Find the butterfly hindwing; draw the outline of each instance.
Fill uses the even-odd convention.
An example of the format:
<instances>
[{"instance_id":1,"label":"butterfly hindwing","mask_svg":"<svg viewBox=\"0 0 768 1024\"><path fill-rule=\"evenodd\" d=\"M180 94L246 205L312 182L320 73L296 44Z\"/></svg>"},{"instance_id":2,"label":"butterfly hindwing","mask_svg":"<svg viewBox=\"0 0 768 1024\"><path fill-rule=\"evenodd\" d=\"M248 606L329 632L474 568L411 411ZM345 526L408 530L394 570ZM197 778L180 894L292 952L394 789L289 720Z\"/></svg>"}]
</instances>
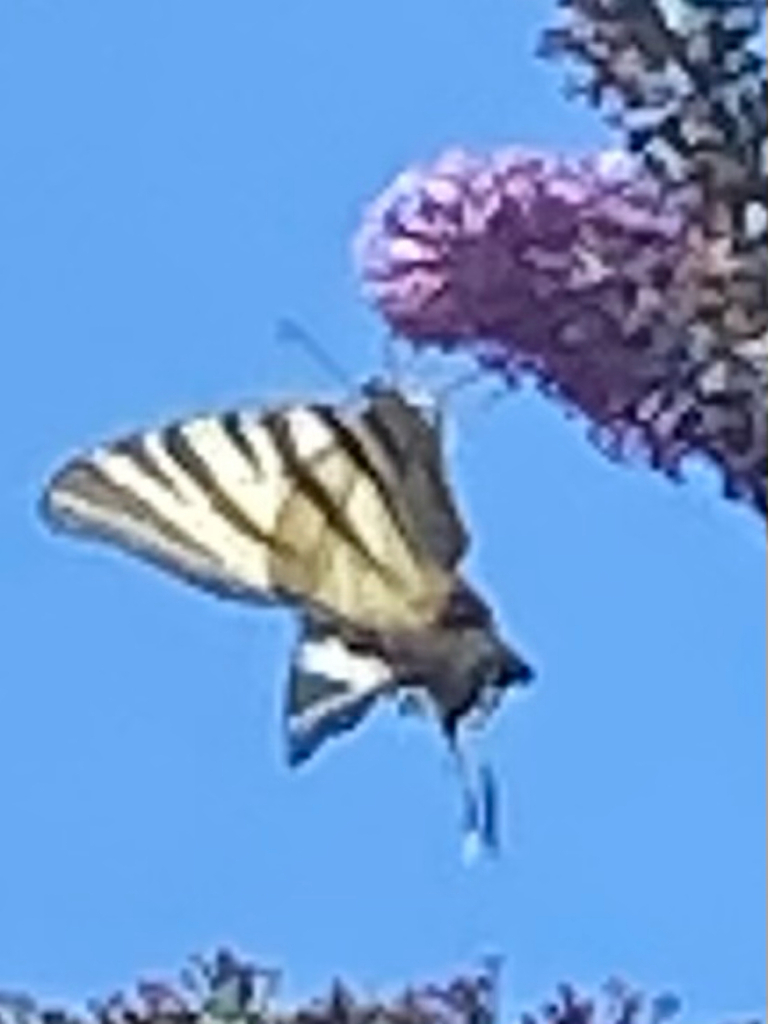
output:
<instances>
[{"instance_id":1,"label":"butterfly hindwing","mask_svg":"<svg viewBox=\"0 0 768 1024\"><path fill-rule=\"evenodd\" d=\"M385 660L372 653L354 648L342 634L327 623L320 625L312 616L304 616L302 630L292 661L287 691L286 724L288 758L290 765L296 765L308 759L325 740L357 725L379 696L392 689L396 681L392 668Z\"/></svg>"}]
</instances>

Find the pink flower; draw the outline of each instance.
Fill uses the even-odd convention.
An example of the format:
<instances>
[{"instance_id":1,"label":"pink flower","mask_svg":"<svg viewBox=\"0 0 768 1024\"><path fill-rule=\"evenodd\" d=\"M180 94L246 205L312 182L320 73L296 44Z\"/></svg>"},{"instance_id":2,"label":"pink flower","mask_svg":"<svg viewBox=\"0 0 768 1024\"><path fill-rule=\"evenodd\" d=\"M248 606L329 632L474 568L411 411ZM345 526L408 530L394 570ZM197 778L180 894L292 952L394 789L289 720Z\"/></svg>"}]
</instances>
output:
<instances>
[{"instance_id":1,"label":"pink flower","mask_svg":"<svg viewBox=\"0 0 768 1024\"><path fill-rule=\"evenodd\" d=\"M394 331L416 344L473 350L481 362L515 381L523 371L531 374L545 391L588 417L592 436L615 457L640 448L661 470L676 475L686 454L703 453L722 467L727 494L744 496L765 510L766 415L765 408L767 345L754 271L735 255L728 237L704 237L683 206L669 198L626 157L616 154L570 161L519 149L505 149L480 158L455 149L429 167L407 170L369 207L354 245L366 294Z\"/></svg>"}]
</instances>

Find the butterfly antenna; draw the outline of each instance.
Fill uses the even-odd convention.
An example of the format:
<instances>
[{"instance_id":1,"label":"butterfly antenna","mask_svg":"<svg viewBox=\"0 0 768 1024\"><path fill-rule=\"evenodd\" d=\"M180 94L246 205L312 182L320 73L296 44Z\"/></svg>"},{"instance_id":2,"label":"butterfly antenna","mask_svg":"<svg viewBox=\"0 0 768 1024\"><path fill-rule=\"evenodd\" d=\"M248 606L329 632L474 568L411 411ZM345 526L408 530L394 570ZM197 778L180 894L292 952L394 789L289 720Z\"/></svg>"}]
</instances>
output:
<instances>
[{"instance_id":1,"label":"butterfly antenna","mask_svg":"<svg viewBox=\"0 0 768 1024\"><path fill-rule=\"evenodd\" d=\"M279 342L297 345L303 349L315 362L321 368L347 391L353 390L354 386L349 374L341 364L336 361L319 341L295 321L285 318L278 320L276 330L276 337Z\"/></svg>"}]
</instances>

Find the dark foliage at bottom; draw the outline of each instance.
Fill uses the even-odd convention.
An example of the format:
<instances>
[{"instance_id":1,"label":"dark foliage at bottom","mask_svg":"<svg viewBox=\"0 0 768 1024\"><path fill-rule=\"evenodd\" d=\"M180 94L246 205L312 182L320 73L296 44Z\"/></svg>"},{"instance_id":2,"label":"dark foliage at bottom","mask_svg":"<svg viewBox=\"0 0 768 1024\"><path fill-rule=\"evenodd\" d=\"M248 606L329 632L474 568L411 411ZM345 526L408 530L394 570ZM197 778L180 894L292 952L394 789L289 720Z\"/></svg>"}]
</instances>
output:
<instances>
[{"instance_id":1,"label":"dark foliage at bottom","mask_svg":"<svg viewBox=\"0 0 768 1024\"><path fill-rule=\"evenodd\" d=\"M498 983L500 959L488 960L482 970L458 976L446 984L407 988L402 994L382 1001L359 999L342 982L334 981L327 996L293 1008L278 1005L276 998L281 973L254 965L223 949L209 960L194 958L176 981L141 980L131 995L118 994L88 1004L85 1013L41 1006L29 995L0 991L0 1024L223 1024L427 1024L497 1024L500 1020ZM669 992L648 998L620 980L610 980L594 999L583 996L569 985L560 985L554 998L536 1010L518 1015L518 1024L662 1024L680 1011L679 999ZM739 1024L760 1024L745 1020Z\"/></svg>"}]
</instances>

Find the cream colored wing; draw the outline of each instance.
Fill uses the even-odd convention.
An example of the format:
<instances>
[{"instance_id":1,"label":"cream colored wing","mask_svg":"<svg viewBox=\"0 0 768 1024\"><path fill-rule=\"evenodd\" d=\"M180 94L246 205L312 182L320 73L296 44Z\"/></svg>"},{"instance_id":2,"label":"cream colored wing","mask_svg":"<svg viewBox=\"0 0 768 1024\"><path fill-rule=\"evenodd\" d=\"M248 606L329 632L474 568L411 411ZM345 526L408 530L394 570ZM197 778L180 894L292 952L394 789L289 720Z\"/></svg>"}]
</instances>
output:
<instances>
[{"instance_id":1,"label":"cream colored wing","mask_svg":"<svg viewBox=\"0 0 768 1024\"><path fill-rule=\"evenodd\" d=\"M417 628L435 617L451 584L444 572L412 548L385 496L383 487L334 437L332 425L311 406L294 406L262 416L237 412L197 418L122 440L69 463L51 482L43 501L45 514L56 525L113 542L193 582L227 596L286 601L313 606L366 628Z\"/></svg>"},{"instance_id":2,"label":"cream colored wing","mask_svg":"<svg viewBox=\"0 0 768 1024\"><path fill-rule=\"evenodd\" d=\"M411 537L403 525L391 493L393 482L383 466L368 455L362 445L353 443L353 427L327 406L289 408L285 413L266 417L264 422L294 485L279 514L275 535L289 543L302 543L303 558L283 561L280 581L289 592L313 595L312 603L364 628L375 630L419 628L432 622L441 609L452 586L452 578Z\"/></svg>"}]
</instances>

